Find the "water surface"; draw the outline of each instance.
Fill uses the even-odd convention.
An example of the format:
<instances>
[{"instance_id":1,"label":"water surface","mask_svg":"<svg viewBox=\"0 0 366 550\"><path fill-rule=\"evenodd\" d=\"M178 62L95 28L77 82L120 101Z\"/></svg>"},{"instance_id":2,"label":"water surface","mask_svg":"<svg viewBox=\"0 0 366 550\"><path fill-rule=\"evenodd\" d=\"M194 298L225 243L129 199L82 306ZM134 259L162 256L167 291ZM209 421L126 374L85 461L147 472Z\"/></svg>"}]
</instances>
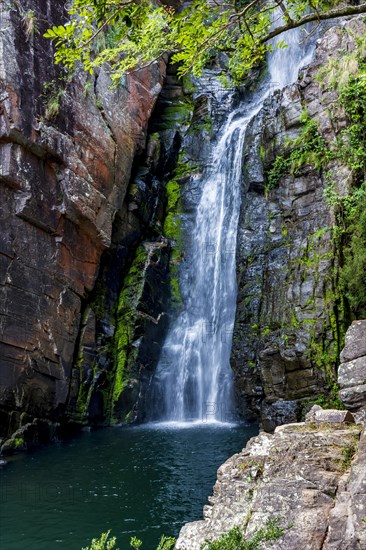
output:
<instances>
[{"instance_id":1,"label":"water surface","mask_svg":"<svg viewBox=\"0 0 366 550\"><path fill-rule=\"evenodd\" d=\"M80 437L41 449L12 461L1 470L0 539L0 550L78 550L87 545L92 537L110 529L117 538L120 550L128 549L130 536L135 535L144 540L142 550L153 550L161 534L177 535L183 523L201 518L203 506L211 493L219 465L244 446L249 438L257 433L257 426L209 425L202 423L195 426L174 428L168 425L157 427L149 425L131 428L111 428L92 433L83 433Z\"/></svg>"}]
</instances>

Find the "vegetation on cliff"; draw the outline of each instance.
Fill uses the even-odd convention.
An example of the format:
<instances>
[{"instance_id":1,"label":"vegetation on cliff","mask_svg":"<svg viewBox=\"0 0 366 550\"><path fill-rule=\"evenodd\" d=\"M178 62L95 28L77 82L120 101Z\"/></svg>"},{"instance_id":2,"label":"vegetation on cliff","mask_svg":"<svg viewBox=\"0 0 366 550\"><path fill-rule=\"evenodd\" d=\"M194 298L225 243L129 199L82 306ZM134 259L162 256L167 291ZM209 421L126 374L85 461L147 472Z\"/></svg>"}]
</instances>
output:
<instances>
[{"instance_id":1,"label":"vegetation on cliff","mask_svg":"<svg viewBox=\"0 0 366 550\"><path fill-rule=\"evenodd\" d=\"M304 111L300 120L303 126L299 137L286 143L284 154L277 157L268 173L267 191L277 186L281 178L286 174L299 175L303 166L310 165L324 174L327 184L325 195L328 204L335 211L335 222L332 229L335 246L339 256L339 289L347 299L352 315L357 319L366 316L366 214L365 210L366 190L365 178L366 170L366 138L365 134L366 114L366 37L359 37L356 41L356 47L352 52L344 55L341 60L333 60L319 71L319 78L321 85L337 91L339 95L338 107L344 114L347 124L339 133L335 141L328 143L320 133L318 122L311 117L309 111ZM349 174L343 194L336 190L334 174L331 164L335 162L347 166ZM337 111L336 118L341 119L342 113Z\"/></svg>"},{"instance_id":2,"label":"vegetation on cliff","mask_svg":"<svg viewBox=\"0 0 366 550\"><path fill-rule=\"evenodd\" d=\"M89 73L106 61L112 66L112 79L117 84L125 72L147 65L165 53L173 55L173 62L180 62L180 74L190 73L200 74L203 68L220 52L229 54L228 69L235 82L240 81L250 70L264 59L266 52L272 49L270 40L288 30L313 22L318 24L321 20L366 12L366 2L359 5L341 5L335 0L323 0L311 1L293 0L285 5L275 0L264 2L257 0L248 1L236 0L224 3L195 0L182 10L176 10L168 3L162 6L149 0L131 0L127 1L111 0L73 0L68 11L70 19L65 26L53 26L45 35L57 42L56 61L71 69L80 61ZM279 42L279 47L285 47L285 42Z\"/></svg>"}]
</instances>

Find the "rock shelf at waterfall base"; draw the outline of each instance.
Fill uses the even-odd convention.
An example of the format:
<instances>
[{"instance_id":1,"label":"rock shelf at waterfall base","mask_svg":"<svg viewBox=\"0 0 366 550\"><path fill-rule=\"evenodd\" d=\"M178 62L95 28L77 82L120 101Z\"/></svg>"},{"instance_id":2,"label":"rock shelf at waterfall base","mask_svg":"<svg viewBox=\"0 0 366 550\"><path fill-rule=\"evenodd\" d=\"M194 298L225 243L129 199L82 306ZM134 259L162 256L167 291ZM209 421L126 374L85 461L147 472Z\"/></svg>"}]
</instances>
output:
<instances>
[{"instance_id":1,"label":"rock shelf at waterfall base","mask_svg":"<svg viewBox=\"0 0 366 550\"><path fill-rule=\"evenodd\" d=\"M176 547L180 550L200 550L204 541L216 539L238 525L250 539L256 530L265 526L268 520L278 518L285 531L283 536L277 541L263 547L285 550L303 549L310 550L354 550L366 547L366 533L364 520L366 516L366 434L363 426L343 423L322 423L307 422L279 426L273 434L262 433L250 441L242 452L233 456L219 468L217 481L209 504L204 509L204 520L187 524L182 528ZM353 457L358 450L357 459Z\"/></svg>"}]
</instances>

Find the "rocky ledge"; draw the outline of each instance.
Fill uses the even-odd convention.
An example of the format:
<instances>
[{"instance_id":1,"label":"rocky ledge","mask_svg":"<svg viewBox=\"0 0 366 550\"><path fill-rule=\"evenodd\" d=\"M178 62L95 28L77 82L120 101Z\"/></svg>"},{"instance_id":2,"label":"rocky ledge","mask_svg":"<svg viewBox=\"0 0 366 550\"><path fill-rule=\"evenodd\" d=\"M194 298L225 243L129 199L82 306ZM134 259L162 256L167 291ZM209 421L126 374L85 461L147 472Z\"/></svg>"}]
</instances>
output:
<instances>
[{"instance_id":1,"label":"rocky ledge","mask_svg":"<svg viewBox=\"0 0 366 550\"><path fill-rule=\"evenodd\" d=\"M263 433L251 439L244 450L227 460L218 471L218 476L210 502L204 509L204 520L187 524L182 529L175 548L179 549L199 550L205 541L218 539L222 534L237 525L250 540L254 533L273 519L278 519L284 528L284 533L278 540L265 543L264 548L327 550L357 549L366 547L366 531L364 521L366 517L366 436L364 427L347 421L352 419L342 411L316 411L307 422L278 426L273 434Z\"/></svg>"}]
</instances>

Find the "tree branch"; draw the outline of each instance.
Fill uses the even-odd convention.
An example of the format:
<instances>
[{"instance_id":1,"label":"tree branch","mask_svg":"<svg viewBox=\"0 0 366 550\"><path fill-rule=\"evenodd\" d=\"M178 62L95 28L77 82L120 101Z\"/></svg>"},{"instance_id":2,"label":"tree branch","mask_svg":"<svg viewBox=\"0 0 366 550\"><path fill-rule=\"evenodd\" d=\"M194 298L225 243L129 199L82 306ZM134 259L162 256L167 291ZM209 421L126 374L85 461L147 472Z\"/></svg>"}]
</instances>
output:
<instances>
[{"instance_id":1,"label":"tree branch","mask_svg":"<svg viewBox=\"0 0 366 550\"><path fill-rule=\"evenodd\" d=\"M366 2L358 6L354 6L348 5L321 13L321 12L316 13L316 12L306 15L297 21L293 21L293 23L287 23L278 27L258 40L258 42L262 44L283 33L291 29L300 27L310 22L338 18L344 16L351 16L366 13Z\"/></svg>"}]
</instances>

